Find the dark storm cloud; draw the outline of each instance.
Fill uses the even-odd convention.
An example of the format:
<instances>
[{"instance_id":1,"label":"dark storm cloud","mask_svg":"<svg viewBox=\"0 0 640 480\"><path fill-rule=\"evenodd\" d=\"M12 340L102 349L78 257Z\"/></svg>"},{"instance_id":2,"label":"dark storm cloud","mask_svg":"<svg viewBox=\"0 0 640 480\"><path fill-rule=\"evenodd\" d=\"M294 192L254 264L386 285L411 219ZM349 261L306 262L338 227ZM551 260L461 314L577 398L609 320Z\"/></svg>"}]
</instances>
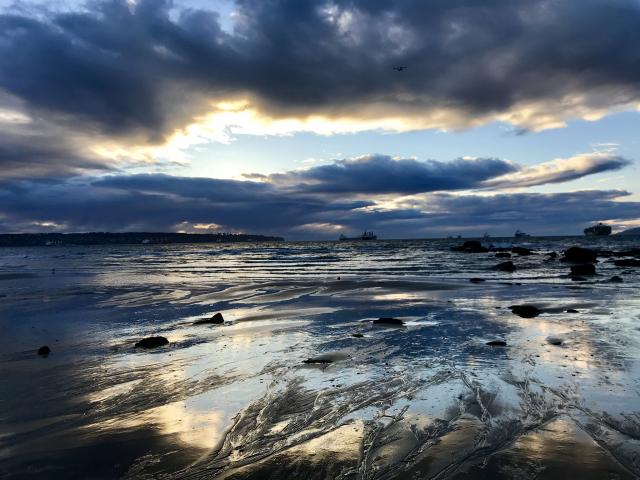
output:
<instances>
[{"instance_id":1,"label":"dark storm cloud","mask_svg":"<svg viewBox=\"0 0 640 480\"><path fill-rule=\"evenodd\" d=\"M572 114L574 108L608 108L640 99L640 57L635 53L640 42L640 4L632 0L494 0L487 2L459 0L449 2L345 0L310 2L294 0L238 0L233 31L223 31L216 13L181 8L167 0L140 0L133 6L125 0L92 1L88 8L64 13L8 14L0 16L0 88L21 99L29 109L79 128L98 128L109 134L137 135L154 142L208 108L206 99L238 95L251 97L267 114L343 114L374 118L389 108L397 115L428 114L431 109L457 109L473 124L474 118L501 114L520 103L547 102L543 114L548 118ZM394 64L409 67L400 73L391 69Z\"/></svg>"},{"instance_id":2,"label":"dark storm cloud","mask_svg":"<svg viewBox=\"0 0 640 480\"><path fill-rule=\"evenodd\" d=\"M525 228L535 234L554 234L579 233L586 223L604 219L637 219L640 202L620 202L616 200L629 194L622 191L584 191L555 194L503 194L494 196L434 194L412 199L392 209L384 208L372 201L352 200L324 194L305 194L263 183L176 177L161 175L130 175L95 179L75 179L54 183L15 182L11 187L0 185L0 226L5 231L51 230L53 225L65 231L197 230L197 224L217 224L224 230L283 235L288 238L335 238L337 225L344 232L351 233L372 228L385 237L406 237L437 236L454 232L478 234L487 230L511 234L515 228Z\"/></svg>"},{"instance_id":3,"label":"dark storm cloud","mask_svg":"<svg viewBox=\"0 0 640 480\"><path fill-rule=\"evenodd\" d=\"M261 179L294 191L313 193L336 194L386 194L395 193L403 195L441 191L469 189L524 187L571 181L593 174L618 170L631 164L630 160L611 153L594 152L531 166L520 165L496 158L461 158L446 162L433 160L397 159L384 155L369 155L354 159L340 160L328 165L321 165L307 169L269 175L249 174L247 178Z\"/></svg>"},{"instance_id":4,"label":"dark storm cloud","mask_svg":"<svg viewBox=\"0 0 640 480\"><path fill-rule=\"evenodd\" d=\"M296 225L307 222L322 221L371 204L365 201L337 200L333 201L302 195L290 195L276 190L269 185L256 182L176 177L164 175L133 175L111 177L90 181L86 179L65 181L57 184L34 184L30 182L17 182L0 190L0 216L4 217L4 225L13 225L13 231L26 229L35 222L48 222L65 226L65 230L106 230L119 231L147 229L169 231L180 229L182 223L217 223L233 230L275 232L287 231Z\"/></svg>"},{"instance_id":5,"label":"dark storm cloud","mask_svg":"<svg viewBox=\"0 0 640 480\"><path fill-rule=\"evenodd\" d=\"M421 161L410 159L400 159L396 160L384 155L372 155L352 160L342 160L329 165L322 165L302 171L294 171L283 174L276 174L266 177L276 183L296 184L294 188L311 192L334 193L371 193L375 194L396 193L406 194L446 190L458 190L478 187L483 181L517 171L517 166L504 160L490 158L472 159L456 159L447 163L433 160Z\"/></svg>"},{"instance_id":6,"label":"dark storm cloud","mask_svg":"<svg viewBox=\"0 0 640 480\"><path fill-rule=\"evenodd\" d=\"M5 180L21 178L28 179L40 179L68 177L90 171L103 171L111 168L102 161L90 155L84 155L62 138L44 133L12 134L0 131L0 182Z\"/></svg>"}]
</instances>

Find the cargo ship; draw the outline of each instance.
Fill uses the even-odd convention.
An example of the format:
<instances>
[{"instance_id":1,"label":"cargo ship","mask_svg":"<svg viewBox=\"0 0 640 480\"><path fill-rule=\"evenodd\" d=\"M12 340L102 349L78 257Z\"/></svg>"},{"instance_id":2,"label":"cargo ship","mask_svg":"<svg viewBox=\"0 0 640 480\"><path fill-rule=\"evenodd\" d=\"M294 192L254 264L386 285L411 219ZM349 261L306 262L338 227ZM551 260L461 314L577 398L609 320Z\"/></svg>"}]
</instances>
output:
<instances>
[{"instance_id":1,"label":"cargo ship","mask_svg":"<svg viewBox=\"0 0 640 480\"><path fill-rule=\"evenodd\" d=\"M515 238L519 238L530 237L530 235L522 231L518 230L517 229L514 235Z\"/></svg>"},{"instance_id":2,"label":"cargo ship","mask_svg":"<svg viewBox=\"0 0 640 480\"><path fill-rule=\"evenodd\" d=\"M584 234L587 236L606 236L612 234L612 228L608 225L601 223L595 225L584 229Z\"/></svg>"}]
</instances>

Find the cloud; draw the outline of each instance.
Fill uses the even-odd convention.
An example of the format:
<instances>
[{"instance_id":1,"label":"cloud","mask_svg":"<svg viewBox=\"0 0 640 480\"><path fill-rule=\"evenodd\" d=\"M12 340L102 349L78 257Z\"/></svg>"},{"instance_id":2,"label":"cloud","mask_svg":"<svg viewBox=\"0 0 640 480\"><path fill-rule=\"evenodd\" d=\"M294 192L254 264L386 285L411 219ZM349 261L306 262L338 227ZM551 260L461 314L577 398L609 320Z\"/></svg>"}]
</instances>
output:
<instances>
[{"instance_id":1,"label":"cloud","mask_svg":"<svg viewBox=\"0 0 640 480\"><path fill-rule=\"evenodd\" d=\"M638 108L640 101L640 62L635 49L640 40L640 4L632 0L601 1L504 0L447 2L344 0L301 2L290 0L237 0L231 25L224 26L217 12L185 8L166 0L97 0L84 7L70 6L62 10L41 7L15 8L0 15L0 111L4 106L2 98L18 99L18 116L38 118L67 132L105 139L130 147L158 146L174 141L182 145L208 138L224 139L235 132L280 134L306 130L327 133L379 128L401 130L428 128L457 129L501 119L520 128L536 130L561 126L567 118L594 119L621 109ZM401 72L393 71L394 64L409 67Z\"/></svg>"},{"instance_id":2,"label":"cloud","mask_svg":"<svg viewBox=\"0 0 640 480\"><path fill-rule=\"evenodd\" d=\"M493 158L460 158L446 162L431 160L421 161L414 159L395 159L389 156L376 154L337 161L331 164L315 166L307 169L268 175L248 174L247 178L269 182L280 187L300 192L331 194L398 194L407 195L430 192L478 189L492 189L526 187L551 183L563 183L593 174L620 169L630 164L629 160L611 153L587 153L564 159L559 159L533 166L523 166L505 160Z\"/></svg>"},{"instance_id":3,"label":"cloud","mask_svg":"<svg viewBox=\"0 0 640 480\"><path fill-rule=\"evenodd\" d=\"M495 188L505 188L528 187L552 183L562 183L574 180L590 175L610 171L617 171L633 163L629 160L611 152L594 152L592 153L580 154L566 159L562 158L532 166L522 168L515 172L508 173L498 178L485 182L485 186Z\"/></svg>"},{"instance_id":4,"label":"cloud","mask_svg":"<svg viewBox=\"0 0 640 480\"><path fill-rule=\"evenodd\" d=\"M349 193L375 194L398 193L408 194L444 190L456 190L474 188L480 185L483 181L516 171L516 167L508 161L491 158L465 159L461 158L446 162L432 160L420 161L413 159L395 159L385 155L369 155L357 158L341 160L332 164L316 166L305 170L292 171L282 174L275 174L263 177L269 181L279 185L292 185L295 189L309 192L342 194Z\"/></svg>"},{"instance_id":5,"label":"cloud","mask_svg":"<svg viewBox=\"0 0 640 480\"><path fill-rule=\"evenodd\" d=\"M556 234L579 233L586 224L602 219L637 220L640 202L619 201L630 194L623 191L583 191L557 194L515 193L494 195L431 193L402 197L393 205L373 196L368 200L356 200L349 196L321 193L305 193L262 182L176 177L161 175L115 175L103 178L77 178L53 182L35 182L21 181L0 187L0 228L6 232L59 230L64 231L202 231L203 226L220 230L282 235L290 239L319 238L334 238L340 233L351 233L373 229L385 238L412 238L463 233L476 235L488 230L493 234L511 234L517 227L534 234Z\"/></svg>"}]
</instances>

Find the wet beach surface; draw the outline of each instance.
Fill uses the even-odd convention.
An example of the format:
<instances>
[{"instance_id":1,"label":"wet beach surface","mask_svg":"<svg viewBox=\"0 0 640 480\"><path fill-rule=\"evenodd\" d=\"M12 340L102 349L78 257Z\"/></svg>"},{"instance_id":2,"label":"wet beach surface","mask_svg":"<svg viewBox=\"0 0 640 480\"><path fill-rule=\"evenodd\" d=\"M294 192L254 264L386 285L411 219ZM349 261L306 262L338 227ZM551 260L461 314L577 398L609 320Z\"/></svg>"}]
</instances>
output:
<instances>
[{"instance_id":1,"label":"wet beach surface","mask_svg":"<svg viewBox=\"0 0 640 480\"><path fill-rule=\"evenodd\" d=\"M0 478L47 478L227 478L231 479L522 478L638 478L640 467L640 268L616 266L610 258L598 258L597 275L575 282L569 275L570 265L545 255L576 245L616 251L640 246L640 239L603 238L526 239L517 243L535 250L533 255L496 258L494 253L451 252L459 240L200 245L7 248L0 251ZM164 335L170 344L149 350L133 347L142 337ZM533 319L514 315L508 306L530 304L542 311ZM219 311L225 317L224 325L193 325ZM518 269L512 273L495 270L494 265L510 259ZM403 320L402 326L371 323L382 316ZM43 344L52 348L48 357L35 354ZM614 274L624 278L622 284L608 281ZM498 339L507 346L487 346Z\"/></svg>"}]
</instances>

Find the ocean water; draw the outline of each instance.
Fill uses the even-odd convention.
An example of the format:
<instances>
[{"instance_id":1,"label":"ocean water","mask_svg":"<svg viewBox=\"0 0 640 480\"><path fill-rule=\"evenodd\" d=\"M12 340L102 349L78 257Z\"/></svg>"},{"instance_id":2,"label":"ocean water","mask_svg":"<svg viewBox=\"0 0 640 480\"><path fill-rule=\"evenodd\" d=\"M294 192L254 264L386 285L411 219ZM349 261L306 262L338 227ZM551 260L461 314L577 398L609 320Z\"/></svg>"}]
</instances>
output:
<instances>
[{"instance_id":1,"label":"ocean water","mask_svg":"<svg viewBox=\"0 0 640 480\"><path fill-rule=\"evenodd\" d=\"M612 258L598 258L597 275L578 282L569 277L569 265L546 256L574 245L617 251L640 247L639 238L524 238L515 243L535 250L535 255L512 257L519 270L509 274L492 269L500 260L492 253L468 254L450 251L457 240L188 245L7 248L0 251L0 478L256 478L353 479L404 478L562 478L569 472L580 478L636 478L640 473L640 267L615 267ZM164 335L171 344L150 351L133 347L138 340L151 335ZM506 308L515 304L534 304L543 312L535 318L521 318ZM373 325L378 317L396 317L406 322L403 327ZM225 325L193 325L217 312L224 314ZM35 353L42 344L52 349L46 358ZM491 340L506 340L506 347L487 346ZM331 363L303 363L318 356ZM624 283L610 283L612 275L622 276ZM561 346L549 343L550 336L563 340Z\"/></svg>"}]
</instances>

